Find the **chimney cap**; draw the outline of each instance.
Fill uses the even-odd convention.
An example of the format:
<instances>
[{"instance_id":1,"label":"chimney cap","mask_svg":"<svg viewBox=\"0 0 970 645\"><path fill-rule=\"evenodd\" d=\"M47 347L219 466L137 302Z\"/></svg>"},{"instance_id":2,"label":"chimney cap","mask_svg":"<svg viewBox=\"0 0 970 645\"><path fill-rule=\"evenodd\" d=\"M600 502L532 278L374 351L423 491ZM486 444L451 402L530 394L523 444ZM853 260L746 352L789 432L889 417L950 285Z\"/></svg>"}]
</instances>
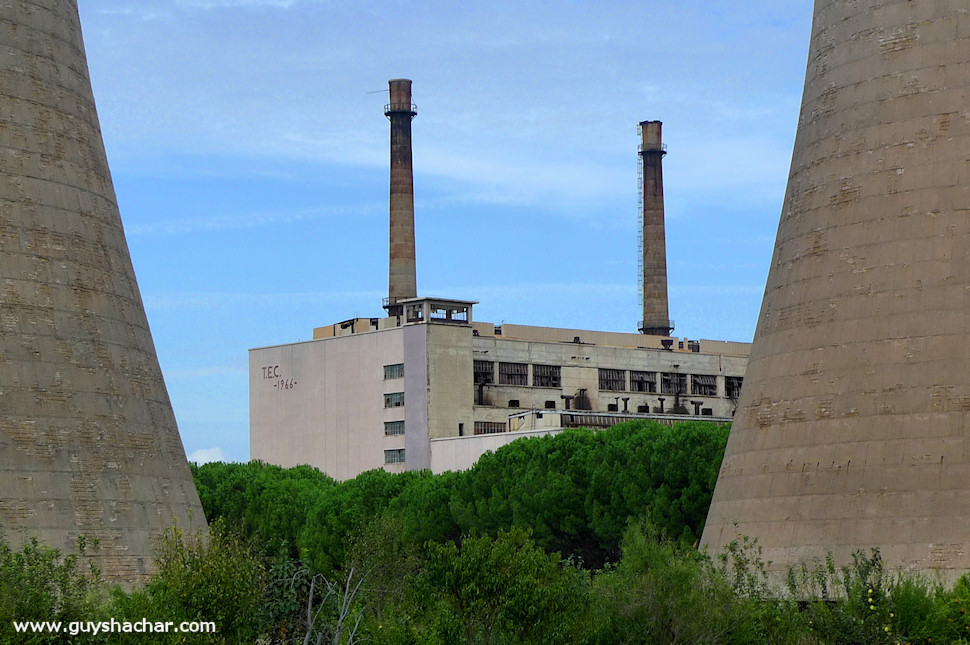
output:
<instances>
[{"instance_id":1,"label":"chimney cap","mask_svg":"<svg viewBox=\"0 0 970 645\"><path fill-rule=\"evenodd\" d=\"M389 118L394 114L409 114L412 119L417 115L417 108L411 99L411 87L412 81L409 79L392 79L388 81L389 89L389 103L384 106L384 114Z\"/></svg>"}]
</instances>

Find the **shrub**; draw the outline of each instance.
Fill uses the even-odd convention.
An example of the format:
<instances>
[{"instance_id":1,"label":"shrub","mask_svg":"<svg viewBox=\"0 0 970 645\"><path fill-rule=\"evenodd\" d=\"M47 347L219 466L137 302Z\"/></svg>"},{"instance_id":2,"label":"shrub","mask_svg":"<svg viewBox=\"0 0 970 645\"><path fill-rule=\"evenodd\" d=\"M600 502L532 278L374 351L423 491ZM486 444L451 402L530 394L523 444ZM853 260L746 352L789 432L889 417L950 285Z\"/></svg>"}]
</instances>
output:
<instances>
[{"instance_id":1,"label":"shrub","mask_svg":"<svg viewBox=\"0 0 970 645\"><path fill-rule=\"evenodd\" d=\"M115 590L115 610L127 620L172 621L177 624L186 621L210 621L215 623L218 633L193 635L193 641L199 643L233 643L254 642L266 626L261 619L267 581L266 568L245 540L226 529L223 523L217 521L210 525L208 533L187 535L177 527L168 530L158 545L156 560L158 570L143 588L128 594ZM166 635L152 634L153 642L183 642L184 634L171 633ZM135 634L143 640L145 635Z\"/></svg>"},{"instance_id":2,"label":"shrub","mask_svg":"<svg viewBox=\"0 0 970 645\"><path fill-rule=\"evenodd\" d=\"M36 538L26 539L18 549L13 549L0 529L0 642L40 643L72 641L66 636L40 632L35 634L15 633L13 621L98 621L105 615L104 604L106 597L99 573L92 565L85 572L81 565L87 544L85 538L78 538L78 554L63 555L59 550L43 544Z\"/></svg>"}]
</instances>

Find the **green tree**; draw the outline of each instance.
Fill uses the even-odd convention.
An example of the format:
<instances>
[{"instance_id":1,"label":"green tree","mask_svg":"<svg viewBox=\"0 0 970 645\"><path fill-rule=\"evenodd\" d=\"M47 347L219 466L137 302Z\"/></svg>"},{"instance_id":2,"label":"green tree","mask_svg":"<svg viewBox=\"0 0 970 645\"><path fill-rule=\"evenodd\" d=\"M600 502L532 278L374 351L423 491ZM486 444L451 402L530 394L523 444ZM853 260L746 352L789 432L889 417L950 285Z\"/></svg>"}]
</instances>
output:
<instances>
[{"instance_id":1,"label":"green tree","mask_svg":"<svg viewBox=\"0 0 970 645\"><path fill-rule=\"evenodd\" d=\"M504 644L558 644L576 642L584 619L589 579L583 570L561 559L558 554L547 554L537 547L525 531L514 528L508 531L499 531L496 537L465 537L460 543L428 544L426 569L415 581L418 617L416 631L429 643Z\"/></svg>"},{"instance_id":2,"label":"green tree","mask_svg":"<svg viewBox=\"0 0 970 645\"><path fill-rule=\"evenodd\" d=\"M458 539L461 534L461 529L452 513L451 504L456 486L466 474L451 471L435 476L429 471L421 471L413 474L397 495L388 501L387 513L400 519L398 530L403 538L417 545L421 545L430 540L440 542Z\"/></svg>"},{"instance_id":3,"label":"green tree","mask_svg":"<svg viewBox=\"0 0 970 645\"><path fill-rule=\"evenodd\" d=\"M603 449L596 459L586 497L590 525L603 549L612 556L617 555L620 539L630 518L647 514L658 529L689 546L695 543L701 535L726 444L730 427L707 422L685 422L667 426L654 422L631 421L620 424L605 432Z\"/></svg>"},{"instance_id":4,"label":"green tree","mask_svg":"<svg viewBox=\"0 0 970 645\"><path fill-rule=\"evenodd\" d=\"M157 571L143 588L128 594L115 589L115 612L131 622L146 618L152 621L199 621L214 622L218 632L213 634L197 634L192 637L196 643L234 643L253 642L267 628L262 619L267 585L266 566L244 539L226 529L220 521L211 523L208 532L189 536L177 527L168 530L159 545L156 557ZM170 633L165 635L153 634L153 642L184 642L184 634ZM144 634L135 634L134 640L144 642Z\"/></svg>"},{"instance_id":5,"label":"green tree","mask_svg":"<svg viewBox=\"0 0 970 645\"><path fill-rule=\"evenodd\" d=\"M300 536L299 543L301 558L315 572L330 576L343 565L347 550L355 533L382 513L392 500L414 480L425 476L418 472L392 474L380 469L376 469L359 474L356 478L338 484L318 499L309 512Z\"/></svg>"},{"instance_id":6,"label":"green tree","mask_svg":"<svg viewBox=\"0 0 970 645\"><path fill-rule=\"evenodd\" d=\"M332 478L309 466L283 468L256 461L243 464L214 462L193 468L195 480L207 519L211 522L219 518L246 536L257 536L265 549L285 552L294 557L298 555L298 543L310 510L331 493L337 485Z\"/></svg>"},{"instance_id":7,"label":"green tree","mask_svg":"<svg viewBox=\"0 0 970 645\"><path fill-rule=\"evenodd\" d=\"M635 644L660 645L677 643L778 644L801 642L806 630L798 615L796 603L773 599L762 584L749 584L753 580L763 580L763 570L759 568L758 560L743 552L736 553L735 561L744 567L736 585L705 555L664 538L645 518L632 523L624 535L622 560L596 575L593 586L591 615L596 618L591 630L590 642L599 645Z\"/></svg>"}]
</instances>

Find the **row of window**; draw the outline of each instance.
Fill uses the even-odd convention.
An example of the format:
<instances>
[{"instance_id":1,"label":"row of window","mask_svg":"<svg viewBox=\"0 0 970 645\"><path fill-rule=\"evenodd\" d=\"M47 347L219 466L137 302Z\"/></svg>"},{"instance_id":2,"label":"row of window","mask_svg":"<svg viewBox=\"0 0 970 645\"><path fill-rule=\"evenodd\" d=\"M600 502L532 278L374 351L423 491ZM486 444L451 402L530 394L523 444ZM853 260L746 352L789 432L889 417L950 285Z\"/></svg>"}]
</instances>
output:
<instances>
[{"instance_id":1,"label":"row of window","mask_svg":"<svg viewBox=\"0 0 970 645\"><path fill-rule=\"evenodd\" d=\"M672 394L688 394L702 396L717 396L716 375L690 375L690 389L688 390L688 374L630 370L629 388L627 385L627 370L600 368L598 372L599 391L625 391ZM528 386L529 365L524 363L511 363L499 362L498 367L498 385ZM560 366L532 364L532 386L558 388L562 385ZM473 367L473 381L476 386L495 383L495 362L475 359ZM738 398L743 378L727 376L725 380L726 397Z\"/></svg>"},{"instance_id":2,"label":"row of window","mask_svg":"<svg viewBox=\"0 0 970 645\"><path fill-rule=\"evenodd\" d=\"M528 386L529 365L524 363L513 363L499 362L498 367L498 383L504 385ZM561 387L561 366L533 364L532 368L533 376L533 385L539 387L549 387L556 388ZM495 382L495 365L493 361L475 360L473 364L473 381L476 385L485 384L491 384Z\"/></svg>"},{"instance_id":3,"label":"row of window","mask_svg":"<svg viewBox=\"0 0 970 645\"><path fill-rule=\"evenodd\" d=\"M506 423L502 422L475 421L474 426L474 434L477 435L502 433L506 432L507 428Z\"/></svg>"},{"instance_id":4,"label":"row of window","mask_svg":"<svg viewBox=\"0 0 970 645\"><path fill-rule=\"evenodd\" d=\"M502 433L507 430L506 423L502 422L476 421L474 424L474 435ZM384 432L385 436L403 435L405 432L405 423L402 419L398 421L388 421L384 422ZM385 451L386 454L394 451ZM386 462L390 464L396 462Z\"/></svg>"}]
</instances>

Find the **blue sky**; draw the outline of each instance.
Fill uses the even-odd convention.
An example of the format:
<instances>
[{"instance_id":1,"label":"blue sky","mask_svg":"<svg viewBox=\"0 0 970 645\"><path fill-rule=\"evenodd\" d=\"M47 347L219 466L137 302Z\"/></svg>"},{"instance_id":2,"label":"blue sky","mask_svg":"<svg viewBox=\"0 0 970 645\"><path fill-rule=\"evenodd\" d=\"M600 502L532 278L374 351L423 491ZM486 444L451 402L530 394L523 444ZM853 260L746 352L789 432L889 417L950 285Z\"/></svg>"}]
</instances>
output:
<instances>
[{"instance_id":1,"label":"blue sky","mask_svg":"<svg viewBox=\"0 0 970 645\"><path fill-rule=\"evenodd\" d=\"M127 239L186 452L194 459L248 460L248 348L307 340L315 327L358 316L379 316L387 285L388 124L382 113L388 78L411 78L418 115L413 124L419 293L477 300L477 320L633 332L640 316L637 291L637 122L661 119L669 153L664 162L670 311L679 337L749 341L753 335L789 167L807 54L812 2L808 0L481 3L289 0L81 0L80 10L93 88Z\"/></svg>"}]
</instances>

